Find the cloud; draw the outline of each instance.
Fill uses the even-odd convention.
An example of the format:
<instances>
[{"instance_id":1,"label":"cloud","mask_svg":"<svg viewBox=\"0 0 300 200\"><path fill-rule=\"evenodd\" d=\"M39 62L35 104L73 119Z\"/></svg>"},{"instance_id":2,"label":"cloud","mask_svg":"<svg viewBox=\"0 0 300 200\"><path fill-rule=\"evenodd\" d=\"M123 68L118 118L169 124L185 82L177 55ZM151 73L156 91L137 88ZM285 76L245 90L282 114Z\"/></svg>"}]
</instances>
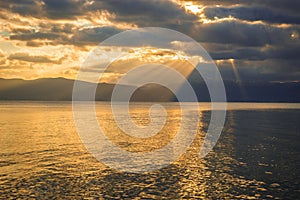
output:
<instances>
[{"instance_id":1,"label":"cloud","mask_svg":"<svg viewBox=\"0 0 300 200\"><path fill-rule=\"evenodd\" d=\"M13 60L17 60L30 62L37 63L46 63L61 64L64 58L63 57L59 59L51 59L51 57L47 56L35 55L31 55L27 53L15 53L8 56L8 59Z\"/></svg>"},{"instance_id":2,"label":"cloud","mask_svg":"<svg viewBox=\"0 0 300 200\"><path fill-rule=\"evenodd\" d=\"M285 11L272 8L264 7L263 6L257 7L236 6L234 7L207 7L204 11L205 15L210 19L219 18L225 18L230 16L234 17L238 19L250 21L260 21L258 20L265 21L271 23L277 23L296 24L300 24L300 15L292 13L292 14L288 13Z\"/></svg>"},{"instance_id":3,"label":"cloud","mask_svg":"<svg viewBox=\"0 0 300 200\"><path fill-rule=\"evenodd\" d=\"M226 51L212 52L209 54L211 55L213 59L217 60L236 59L255 60L262 60L266 59L266 55L265 52L261 51L260 48L241 48L239 49L234 50L230 51Z\"/></svg>"},{"instance_id":4,"label":"cloud","mask_svg":"<svg viewBox=\"0 0 300 200\"><path fill-rule=\"evenodd\" d=\"M42 39L55 40L59 39L63 41L64 40L67 38L64 35L56 33L52 33L38 32L33 32L33 33L15 34L10 36L10 39L13 40L21 40L28 41L36 39Z\"/></svg>"},{"instance_id":5,"label":"cloud","mask_svg":"<svg viewBox=\"0 0 300 200\"><path fill-rule=\"evenodd\" d=\"M0 58L4 57L4 54L2 50L0 48Z\"/></svg>"},{"instance_id":6,"label":"cloud","mask_svg":"<svg viewBox=\"0 0 300 200\"><path fill-rule=\"evenodd\" d=\"M32 47L40 47L45 45L45 42L41 41L27 41L26 44L27 46Z\"/></svg>"},{"instance_id":7,"label":"cloud","mask_svg":"<svg viewBox=\"0 0 300 200\"><path fill-rule=\"evenodd\" d=\"M151 1L147 0L121 0L123 1L116 0L111 0L109 1L103 1L101 5L106 9L111 12L116 14L116 20L120 21L133 22L138 25L143 27L148 26L153 26L178 24L182 24L187 21L193 21L197 19L193 14L187 14L184 10L174 3L170 1L152 0Z\"/></svg>"},{"instance_id":8,"label":"cloud","mask_svg":"<svg viewBox=\"0 0 300 200\"><path fill-rule=\"evenodd\" d=\"M256 46L264 46L267 44L273 45L276 44L283 44L292 42L290 30L268 25L269 24L250 24L234 20L229 21L223 21L215 23L203 24L196 26L194 31L191 36L198 41L202 42L206 42L226 44L232 44L242 46L247 46L251 47Z\"/></svg>"},{"instance_id":9,"label":"cloud","mask_svg":"<svg viewBox=\"0 0 300 200\"><path fill-rule=\"evenodd\" d=\"M97 27L93 28L88 28L80 30L76 32L75 33L70 40L70 43L78 45L96 45L100 43L102 41L113 35L114 35L122 31L123 30L113 27Z\"/></svg>"},{"instance_id":10,"label":"cloud","mask_svg":"<svg viewBox=\"0 0 300 200\"><path fill-rule=\"evenodd\" d=\"M161 26L177 30L189 35L201 42L212 42L226 44L237 44L249 46L260 46L266 44L272 44L283 39L278 38L288 38L290 34L281 29L263 24L256 24L256 25L244 23L240 21L223 21L219 23L201 24L197 22L197 16L185 12L185 10L173 2L169 1L153 0L154 1L140 0L136 1L132 0L125 0L119 1L115 0L105 1L95 1L94 3L86 4L86 1L70 0L49 0L40 5L52 18L58 19L88 16L88 18L92 18L91 13L99 11L107 12L111 14L106 16L114 23L109 26L97 25L93 25L91 21L83 23L81 26L69 23L55 23L52 21L47 22L46 20L39 24L38 30L14 29L9 39L28 41L35 39L43 39L52 40L56 42L64 43L68 42L76 44L97 44L101 41L125 29L115 27L117 23L131 23L140 26ZM221 7L218 9L226 9ZM215 14L211 14L212 18Z\"/></svg>"},{"instance_id":11,"label":"cloud","mask_svg":"<svg viewBox=\"0 0 300 200\"><path fill-rule=\"evenodd\" d=\"M300 1L294 0L284 0L284 2L281 0L254 0L250 1L246 0L243 0L242 3L246 5L253 5L255 6L260 5L258 6L263 5L266 7L268 7L283 11L290 13L299 14Z\"/></svg>"},{"instance_id":12,"label":"cloud","mask_svg":"<svg viewBox=\"0 0 300 200\"><path fill-rule=\"evenodd\" d=\"M164 0L37 0L11 0L0 2L0 12L1 38L5 39L6 43L2 42L0 47L5 56L1 61L2 68L10 66L5 72L13 76L13 67L17 68L14 72L20 76L23 74L16 71L20 66L27 68L26 77L30 76L34 70L46 68L45 73L52 69L69 73L69 66L76 60L76 66L79 66L87 52L102 41L115 34L132 27L140 27L155 26L173 29L185 33L204 45L214 59L221 61L225 59L222 69L230 72L226 76L231 77L231 63L226 63L226 59L234 59L242 78L248 80L269 77L265 80L284 79L295 79L295 74L299 75L300 33L300 16L299 11L300 1L294 0L202 0L182 1ZM192 4L200 7L201 13L193 13L186 11L183 4ZM66 55L71 54L77 55L77 59L59 60ZM157 41L158 46L164 42ZM58 70L58 66L65 69Z\"/></svg>"},{"instance_id":13,"label":"cloud","mask_svg":"<svg viewBox=\"0 0 300 200\"><path fill-rule=\"evenodd\" d=\"M47 17L50 18L55 19L74 18L77 16L83 15L85 11L84 1L80 0L44 0L44 8L47 14Z\"/></svg>"},{"instance_id":14,"label":"cloud","mask_svg":"<svg viewBox=\"0 0 300 200\"><path fill-rule=\"evenodd\" d=\"M220 7L238 5L242 5L247 7L256 6L263 6L267 8L272 8L283 11L288 11L286 12L292 13L299 14L300 1L294 0L250 0L252 1L246 0L182 0L180 1L192 2L199 5L206 6L214 6L218 5Z\"/></svg>"},{"instance_id":15,"label":"cloud","mask_svg":"<svg viewBox=\"0 0 300 200\"><path fill-rule=\"evenodd\" d=\"M12 0L8 1L1 1L0 3L0 7L4 9L13 13L17 13L23 16L41 16L45 13L44 12L42 5L42 1L36 0Z\"/></svg>"},{"instance_id":16,"label":"cloud","mask_svg":"<svg viewBox=\"0 0 300 200\"><path fill-rule=\"evenodd\" d=\"M14 0L10 1L4 1L0 3L1 7L13 13L19 14L22 16L30 16L53 19L77 19L80 17L87 16L88 13L94 13L97 11L104 11L115 14L115 22L127 22L136 24L140 26L156 26L166 24L183 24L183 22L192 20L193 21L197 19L197 17L191 14L185 13L185 11L172 1L166 0L121 0L123 1L115 0L108 0L110 1L102 0L95 1L83 0L46 0L42 1L38 0Z\"/></svg>"},{"instance_id":17,"label":"cloud","mask_svg":"<svg viewBox=\"0 0 300 200\"><path fill-rule=\"evenodd\" d=\"M23 16L30 16L46 18L55 19L67 19L74 18L77 16L83 15L85 11L84 0L11 0L9 1L3 1L0 3L1 7L6 9L13 13L19 14Z\"/></svg>"},{"instance_id":18,"label":"cloud","mask_svg":"<svg viewBox=\"0 0 300 200\"><path fill-rule=\"evenodd\" d=\"M242 2L241 0L181 0L182 2L186 2L190 3L191 2L195 4L206 6L212 5L216 6L214 5L231 5L238 4Z\"/></svg>"},{"instance_id":19,"label":"cloud","mask_svg":"<svg viewBox=\"0 0 300 200\"><path fill-rule=\"evenodd\" d=\"M231 50L221 51L210 52L210 56L211 55L213 59L219 60L234 59L255 60L277 59L278 60L299 60L300 48L300 46L296 44L289 44L291 45L281 46L271 46L263 47L239 48Z\"/></svg>"},{"instance_id":20,"label":"cloud","mask_svg":"<svg viewBox=\"0 0 300 200\"><path fill-rule=\"evenodd\" d=\"M286 60L268 59L266 60L258 60L254 61L242 60L236 60L234 61L237 68L238 73L240 77L241 81L248 82L263 81L265 82L282 80L289 81L295 80L299 80L299 74L300 76L299 67L300 67L299 62L300 60L290 61ZM219 69L224 80L236 80L235 74L233 70L232 65L227 59L223 61L218 63Z\"/></svg>"}]
</instances>

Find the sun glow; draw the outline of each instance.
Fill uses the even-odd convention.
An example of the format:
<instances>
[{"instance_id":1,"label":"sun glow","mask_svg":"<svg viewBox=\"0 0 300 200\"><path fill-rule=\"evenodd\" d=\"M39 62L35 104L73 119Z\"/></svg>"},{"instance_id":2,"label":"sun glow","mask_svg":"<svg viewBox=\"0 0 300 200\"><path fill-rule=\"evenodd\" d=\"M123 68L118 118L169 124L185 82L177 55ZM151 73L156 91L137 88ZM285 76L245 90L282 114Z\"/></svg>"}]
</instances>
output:
<instances>
[{"instance_id":1,"label":"sun glow","mask_svg":"<svg viewBox=\"0 0 300 200\"><path fill-rule=\"evenodd\" d=\"M200 13L201 13L202 9L201 10L201 6L197 5L187 4L186 6L185 4L185 9L189 12L190 12L196 15Z\"/></svg>"}]
</instances>

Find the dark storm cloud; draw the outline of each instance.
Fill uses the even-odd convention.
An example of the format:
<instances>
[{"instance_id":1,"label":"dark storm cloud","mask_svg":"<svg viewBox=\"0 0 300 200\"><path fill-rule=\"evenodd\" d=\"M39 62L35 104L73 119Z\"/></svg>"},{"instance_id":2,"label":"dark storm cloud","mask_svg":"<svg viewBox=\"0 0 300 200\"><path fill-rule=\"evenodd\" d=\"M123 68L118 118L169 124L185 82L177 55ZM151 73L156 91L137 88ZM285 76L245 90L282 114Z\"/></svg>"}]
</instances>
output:
<instances>
[{"instance_id":1,"label":"dark storm cloud","mask_svg":"<svg viewBox=\"0 0 300 200\"><path fill-rule=\"evenodd\" d=\"M218 60L234 59L253 60L264 60L268 59L287 60L298 60L300 59L299 54L300 56L300 47L299 45L295 45L291 44L293 45L279 46L272 46L268 48L243 48L233 49L229 51L224 51L210 52L210 56L211 55L213 59Z\"/></svg>"},{"instance_id":2,"label":"dark storm cloud","mask_svg":"<svg viewBox=\"0 0 300 200\"><path fill-rule=\"evenodd\" d=\"M38 16L42 16L44 13L42 6L40 3L42 1L34 0L11 0L7 1L0 1L0 8L4 9L13 13L17 13L23 16L32 16L36 17Z\"/></svg>"},{"instance_id":3,"label":"dark storm cloud","mask_svg":"<svg viewBox=\"0 0 300 200\"><path fill-rule=\"evenodd\" d=\"M277 23L296 24L300 24L300 15L298 14L290 14L286 12L280 10L267 8L268 7L244 7L238 6L240 7L232 7L228 8L224 7L209 7L205 9L205 14L208 18L213 19L216 17L221 18L223 18L231 16L242 20L253 21L259 21L257 20L265 21L271 23Z\"/></svg>"},{"instance_id":4,"label":"dark storm cloud","mask_svg":"<svg viewBox=\"0 0 300 200\"><path fill-rule=\"evenodd\" d=\"M89 1L83 0L46 0L42 1L38 0L23 0L19 1L14 0L10 1L0 2L6 10L15 13L25 16L30 15L37 18L56 20L63 19L84 19L84 18L93 20L93 13L98 11L103 12L107 12L113 16L108 15L108 20L116 23L116 24L124 22L136 25L140 27L155 26L170 28L188 34L192 29L194 24L197 20L197 16L190 13L186 13L185 10L173 2L165 0L121 0L108 0ZM65 33L71 34L77 31L75 27L64 25L47 24L38 25L49 33ZM47 35L49 36L40 36L40 33L36 34L31 33L25 34L12 32L11 39L29 40L32 38L40 38L56 37L52 34ZM96 40L96 34L92 34L93 39L88 37L80 36L90 42L90 40ZM73 38L77 39L80 33L76 33ZM106 38L101 33L101 38ZM48 28L52 26L51 30ZM117 32L110 32L113 34Z\"/></svg>"},{"instance_id":5,"label":"dark storm cloud","mask_svg":"<svg viewBox=\"0 0 300 200\"><path fill-rule=\"evenodd\" d=\"M75 18L76 16L80 16L84 14L87 10L85 9L84 0L43 0L45 1L39 0L10 0L8 1L4 1L0 2L0 6L4 9L9 11L13 13L17 13L23 16L29 16L56 19Z\"/></svg>"},{"instance_id":6,"label":"dark storm cloud","mask_svg":"<svg viewBox=\"0 0 300 200\"><path fill-rule=\"evenodd\" d=\"M157 18L163 18L161 19L167 18L174 17L179 14L180 15L182 15L182 11L176 4L169 2L171 1L154 0L150 1L148 0L112 0L108 1L102 1L102 6L111 11L117 13L122 16L143 16L141 15L147 16L154 15L150 17ZM97 4L93 4L92 6L97 8Z\"/></svg>"},{"instance_id":7,"label":"dark storm cloud","mask_svg":"<svg viewBox=\"0 0 300 200\"><path fill-rule=\"evenodd\" d=\"M272 26L265 24L249 24L237 21L221 21L223 22L204 24L198 25L195 29L192 37L198 41L203 42L209 42L225 44L234 44L240 46L263 46L267 44L273 45L276 44L283 44L292 42L291 36L291 32L289 29L285 29Z\"/></svg>"},{"instance_id":8,"label":"dark storm cloud","mask_svg":"<svg viewBox=\"0 0 300 200\"><path fill-rule=\"evenodd\" d=\"M157 24L163 25L163 23L170 24L181 24L187 20L196 20L196 16L185 13L185 11L173 2L165 0L114 0L97 0L92 3L88 3L88 1L82 0L46 0L42 1L38 0L13 0L11 1L6 1L0 2L1 7L14 13L17 13L21 15L29 15L37 17L41 17L55 19L70 19L86 15L87 12L102 11L107 10L107 11L116 15L116 21L135 23L141 26L147 26Z\"/></svg>"},{"instance_id":9,"label":"dark storm cloud","mask_svg":"<svg viewBox=\"0 0 300 200\"><path fill-rule=\"evenodd\" d=\"M47 14L47 17L57 19L68 18L72 18L78 16L83 15L86 10L85 11L84 1L82 0L44 0L45 6L44 8Z\"/></svg>"},{"instance_id":10,"label":"dark storm cloud","mask_svg":"<svg viewBox=\"0 0 300 200\"><path fill-rule=\"evenodd\" d=\"M243 48L234 50L228 51L226 51L210 52L211 57L215 60L220 60L233 59L237 59L256 60L262 60L266 59L266 55L265 52L261 51L260 49L254 48Z\"/></svg>"},{"instance_id":11,"label":"dark storm cloud","mask_svg":"<svg viewBox=\"0 0 300 200\"><path fill-rule=\"evenodd\" d=\"M96 45L100 43L102 41L113 35L114 35L122 31L123 30L113 27L98 27L94 28L87 28L76 32L70 40L70 42L76 45Z\"/></svg>"},{"instance_id":12,"label":"dark storm cloud","mask_svg":"<svg viewBox=\"0 0 300 200\"><path fill-rule=\"evenodd\" d=\"M43 12L41 7L34 1L26 4L20 4L12 5L11 10L16 13L18 13L25 16L38 16L42 14Z\"/></svg>"},{"instance_id":13,"label":"dark storm cloud","mask_svg":"<svg viewBox=\"0 0 300 200\"><path fill-rule=\"evenodd\" d=\"M278 10L285 11L286 13L290 13L299 14L300 2L300 1L296 0L251 0L253 1L245 0L241 0L242 4L247 5L262 6L263 4L266 8L267 7Z\"/></svg>"},{"instance_id":14,"label":"dark storm cloud","mask_svg":"<svg viewBox=\"0 0 300 200\"><path fill-rule=\"evenodd\" d=\"M100 8L108 10L108 11L116 14L116 20L126 22L134 23L140 26L150 26L161 25L182 24L187 21L192 21L197 19L195 15L185 13L185 11L173 2L164 0L121 0L123 1L117 0L112 0L108 1L96 1L96 3L92 5L93 9L98 9Z\"/></svg>"},{"instance_id":15,"label":"dark storm cloud","mask_svg":"<svg viewBox=\"0 0 300 200\"><path fill-rule=\"evenodd\" d=\"M300 60L300 47L299 42L298 44L288 45L270 48L270 49L266 51L268 58L276 59L293 60ZM299 67L299 72L300 70L300 65Z\"/></svg>"}]
</instances>

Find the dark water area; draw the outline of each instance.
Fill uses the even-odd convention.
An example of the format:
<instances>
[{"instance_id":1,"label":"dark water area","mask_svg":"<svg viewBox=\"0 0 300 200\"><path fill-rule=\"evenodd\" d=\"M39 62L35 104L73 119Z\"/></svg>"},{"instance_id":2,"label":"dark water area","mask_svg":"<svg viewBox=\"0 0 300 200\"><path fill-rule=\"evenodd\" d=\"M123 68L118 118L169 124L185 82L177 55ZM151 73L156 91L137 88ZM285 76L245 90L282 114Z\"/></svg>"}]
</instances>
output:
<instances>
[{"instance_id":1,"label":"dark water area","mask_svg":"<svg viewBox=\"0 0 300 200\"><path fill-rule=\"evenodd\" d=\"M122 172L109 168L95 159L85 148L81 142L75 128L70 104L61 103L39 104L34 103L20 104L15 105L1 103L0 111L0 199L96 199L298 199L300 195L300 122L300 109L287 108L285 104L278 104L276 108L265 105L232 105L227 114L226 123L222 134L213 150L204 158L200 159L198 155L209 121L210 110L202 110L201 125L194 141L186 153L170 165L162 169L141 174ZM102 110L103 105L98 105Z\"/></svg>"}]
</instances>

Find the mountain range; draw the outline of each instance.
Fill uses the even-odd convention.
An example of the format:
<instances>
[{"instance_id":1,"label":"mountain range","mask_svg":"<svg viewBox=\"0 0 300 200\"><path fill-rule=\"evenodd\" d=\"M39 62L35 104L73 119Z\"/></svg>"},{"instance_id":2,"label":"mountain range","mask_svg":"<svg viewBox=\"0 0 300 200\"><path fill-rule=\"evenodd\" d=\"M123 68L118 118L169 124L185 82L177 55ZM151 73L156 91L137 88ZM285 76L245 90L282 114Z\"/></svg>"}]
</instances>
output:
<instances>
[{"instance_id":1,"label":"mountain range","mask_svg":"<svg viewBox=\"0 0 300 200\"><path fill-rule=\"evenodd\" d=\"M11 79L0 79L0 100L27 100L50 101L71 101L74 81L69 79L61 78L45 78L33 80ZM239 82L231 81L224 81L226 92L228 102L300 102L300 82L245 82L241 85ZM162 86L155 84L147 84L137 89L131 97L131 101L176 101L176 99L170 90ZM106 83L98 83L94 100L101 101L110 101L111 95L115 85ZM196 82L190 82L200 102L205 101L210 101L208 90L204 82L200 81ZM94 83L82 82L83 87L84 90L92 87ZM127 87L133 87L128 85L121 85L120 88L124 87L125 92Z\"/></svg>"}]
</instances>

